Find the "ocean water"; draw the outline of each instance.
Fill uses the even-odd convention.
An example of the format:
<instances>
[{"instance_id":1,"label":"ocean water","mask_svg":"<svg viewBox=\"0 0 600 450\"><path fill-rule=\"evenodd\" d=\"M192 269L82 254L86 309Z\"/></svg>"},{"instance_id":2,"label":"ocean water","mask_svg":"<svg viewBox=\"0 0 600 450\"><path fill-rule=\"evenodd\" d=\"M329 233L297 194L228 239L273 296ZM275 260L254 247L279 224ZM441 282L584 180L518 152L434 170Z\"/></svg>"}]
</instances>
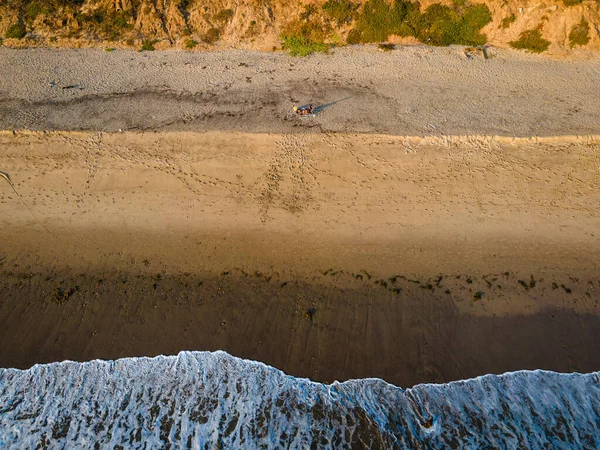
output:
<instances>
[{"instance_id":1,"label":"ocean water","mask_svg":"<svg viewBox=\"0 0 600 450\"><path fill-rule=\"evenodd\" d=\"M327 385L293 377L261 363L239 359L222 352L183 352L176 356L149 358L128 358L115 361L65 362L34 366L31 370L0 369L0 448L55 449L101 448L116 449L221 449L288 448L295 449L364 448L461 448L600 448L600 373L580 374L562 374L545 371L522 371L437 385L425 383L405 390L378 379L355 380Z\"/></svg>"}]
</instances>

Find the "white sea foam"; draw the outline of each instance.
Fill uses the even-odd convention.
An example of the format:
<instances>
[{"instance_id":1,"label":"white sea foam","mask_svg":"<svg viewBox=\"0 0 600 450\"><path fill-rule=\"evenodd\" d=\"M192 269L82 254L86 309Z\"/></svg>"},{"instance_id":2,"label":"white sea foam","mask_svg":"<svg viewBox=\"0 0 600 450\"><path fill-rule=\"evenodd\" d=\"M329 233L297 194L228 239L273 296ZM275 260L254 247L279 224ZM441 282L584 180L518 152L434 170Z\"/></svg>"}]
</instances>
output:
<instances>
[{"instance_id":1,"label":"white sea foam","mask_svg":"<svg viewBox=\"0 0 600 450\"><path fill-rule=\"evenodd\" d=\"M600 448L600 374L561 374L544 371L521 371L498 376L492 375L441 385L425 384L404 390L375 378L326 385L292 377L262 363L238 359L223 352L182 352L176 357L130 358L114 361L66 362L35 366L29 370L0 369L0 448L191 448L195 449L232 448L507 448Z\"/></svg>"}]
</instances>

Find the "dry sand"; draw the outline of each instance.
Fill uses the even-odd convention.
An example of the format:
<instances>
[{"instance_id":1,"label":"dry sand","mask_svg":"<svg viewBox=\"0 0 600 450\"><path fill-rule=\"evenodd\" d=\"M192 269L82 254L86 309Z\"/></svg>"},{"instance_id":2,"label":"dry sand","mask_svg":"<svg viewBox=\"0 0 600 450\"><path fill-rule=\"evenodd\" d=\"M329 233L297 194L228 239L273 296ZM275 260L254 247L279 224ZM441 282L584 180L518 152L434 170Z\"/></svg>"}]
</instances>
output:
<instances>
[{"instance_id":1,"label":"dry sand","mask_svg":"<svg viewBox=\"0 0 600 450\"><path fill-rule=\"evenodd\" d=\"M11 176L23 203L3 179L0 185L1 237L0 271L1 366L27 367L37 362L175 353L180 350L225 350L235 355L260 360L296 375L326 380L376 376L404 386L426 381L447 381L486 373L529 368L588 371L600 368L600 355L594 348L600 337L600 175L600 137L564 137L533 140L475 137L414 138L357 134L276 134L213 132L100 133L96 132L1 132L0 137L0 168Z\"/></svg>"},{"instance_id":2,"label":"dry sand","mask_svg":"<svg viewBox=\"0 0 600 450\"><path fill-rule=\"evenodd\" d=\"M439 48L416 46L403 48L387 53L368 47L338 49L331 55L317 55L302 59L281 54L238 51L209 53L116 51L109 53L100 50L0 49L0 129L71 130L162 130L268 132L278 133L317 132L372 133L399 135L461 135L544 136L600 134L600 58L584 61L553 61L545 57L524 54L516 51L491 49L492 59L466 59L461 47ZM300 124L289 117L292 105L309 102L324 107L316 119Z\"/></svg>"}]
</instances>

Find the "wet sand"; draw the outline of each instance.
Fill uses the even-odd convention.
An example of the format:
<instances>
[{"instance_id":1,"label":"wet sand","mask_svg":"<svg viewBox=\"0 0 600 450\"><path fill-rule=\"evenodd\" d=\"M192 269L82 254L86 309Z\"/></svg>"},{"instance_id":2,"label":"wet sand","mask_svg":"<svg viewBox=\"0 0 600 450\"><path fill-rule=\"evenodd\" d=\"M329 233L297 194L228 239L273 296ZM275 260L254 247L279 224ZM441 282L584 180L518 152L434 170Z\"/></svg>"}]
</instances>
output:
<instances>
[{"instance_id":1,"label":"wet sand","mask_svg":"<svg viewBox=\"0 0 600 450\"><path fill-rule=\"evenodd\" d=\"M379 135L204 132L116 133L0 132L0 169L9 174L21 198L1 179L0 329L0 367L22 367L65 359L81 360L176 353L181 350L224 350L234 355L259 360L295 375L326 381L362 377L379 377L402 386L431 381L439 382L511 370L541 368L562 371L593 371L600 367L595 345L599 337L600 292L599 141L597 137L558 137L539 140L477 137L408 138Z\"/></svg>"}]
</instances>

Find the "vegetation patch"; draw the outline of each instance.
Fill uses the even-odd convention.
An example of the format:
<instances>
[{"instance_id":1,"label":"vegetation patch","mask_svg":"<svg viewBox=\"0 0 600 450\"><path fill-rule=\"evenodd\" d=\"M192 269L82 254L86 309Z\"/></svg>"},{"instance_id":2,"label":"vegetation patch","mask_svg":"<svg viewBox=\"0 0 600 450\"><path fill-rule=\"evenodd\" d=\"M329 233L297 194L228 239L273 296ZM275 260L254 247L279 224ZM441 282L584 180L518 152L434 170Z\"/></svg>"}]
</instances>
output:
<instances>
[{"instance_id":1,"label":"vegetation patch","mask_svg":"<svg viewBox=\"0 0 600 450\"><path fill-rule=\"evenodd\" d=\"M512 15L504 18L503 17L500 27L502 29L506 29L510 27L510 25L516 21L516 17L515 14L510 14Z\"/></svg>"},{"instance_id":2,"label":"vegetation patch","mask_svg":"<svg viewBox=\"0 0 600 450\"><path fill-rule=\"evenodd\" d=\"M26 33L26 28L24 23L20 21L9 26L5 34L5 37L8 38L21 39L25 37Z\"/></svg>"},{"instance_id":3,"label":"vegetation patch","mask_svg":"<svg viewBox=\"0 0 600 450\"><path fill-rule=\"evenodd\" d=\"M185 48L187 49L191 49L195 48L198 44L198 42L192 39L187 39L185 42Z\"/></svg>"},{"instance_id":4,"label":"vegetation patch","mask_svg":"<svg viewBox=\"0 0 600 450\"><path fill-rule=\"evenodd\" d=\"M421 14L418 3L398 0L389 5L385 0L368 0L357 19L355 28L348 34L348 44L375 42L381 42L387 40L390 35L396 35L402 37L412 36L417 37L420 41L429 45L444 46L453 44L468 45L484 45L487 41L487 37L479 31L492 20L491 14L487 6L482 4L466 6L465 1L455 1L452 7L438 3L432 4Z\"/></svg>"},{"instance_id":5,"label":"vegetation patch","mask_svg":"<svg viewBox=\"0 0 600 450\"><path fill-rule=\"evenodd\" d=\"M407 36L415 36L415 31L413 25L420 15L419 6L417 3L396 1L391 5L384 0L368 0L364 5L357 19L355 29L348 35L348 43L372 43L386 41L390 35Z\"/></svg>"},{"instance_id":6,"label":"vegetation patch","mask_svg":"<svg viewBox=\"0 0 600 450\"><path fill-rule=\"evenodd\" d=\"M38 15L42 13L48 14L49 10L45 8L37 1L33 1L25 6L24 11L24 16L26 21L30 22L34 22Z\"/></svg>"},{"instance_id":7,"label":"vegetation patch","mask_svg":"<svg viewBox=\"0 0 600 450\"><path fill-rule=\"evenodd\" d=\"M510 44L512 48L526 50L535 53L541 53L545 51L549 48L550 42L542 38L540 28L532 30L527 30L521 33L517 41L511 41Z\"/></svg>"},{"instance_id":8,"label":"vegetation patch","mask_svg":"<svg viewBox=\"0 0 600 450\"><path fill-rule=\"evenodd\" d=\"M355 3L345 0L328 0L323 6L322 8L326 15L332 20L336 22L338 26L349 24L356 18L358 8L360 7L360 3Z\"/></svg>"},{"instance_id":9,"label":"vegetation patch","mask_svg":"<svg viewBox=\"0 0 600 450\"><path fill-rule=\"evenodd\" d=\"M487 5L475 5L467 7L462 11L453 10L447 6L436 4L429 7L421 16L417 25L417 36L421 41L430 45L443 46L454 44L467 45L484 45L487 41L487 37L478 31L493 20Z\"/></svg>"},{"instance_id":10,"label":"vegetation patch","mask_svg":"<svg viewBox=\"0 0 600 450\"><path fill-rule=\"evenodd\" d=\"M320 10L313 5L306 5L298 20L288 23L280 37L282 42L282 48L288 52L291 56L307 56L313 53L326 53L332 45L325 42L332 30L331 26L323 17Z\"/></svg>"},{"instance_id":11,"label":"vegetation patch","mask_svg":"<svg viewBox=\"0 0 600 450\"><path fill-rule=\"evenodd\" d=\"M282 41L282 48L288 52L292 56L307 56L313 53L325 53L330 49L330 45L320 42L314 42L307 38L296 36L286 36L284 35L281 37Z\"/></svg>"},{"instance_id":12,"label":"vegetation patch","mask_svg":"<svg viewBox=\"0 0 600 450\"><path fill-rule=\"evenodd\" d=\"M228 22L232 19L234 14L233 10L229 9L225 9L221 10L213 16L213 19L218 22L224 22L222 23Z\"/></svg>"},{"instance_id":13,"label":"vegetation patch","mask_svg":"<svg viewBox=\"0 0 600 450\"><path fill-rule=\"evenodd\" d=\"M304 40L316 43L323 43L333 30L331 26L322 16L319 9L318 9L313 5L307 5L298 19L287 24L283 31L282 35L288 37L304 38Z\"/></svg>"},{"instance_id":14,"label":"vegetation patch","mask_svg":"<svg viewBox=\"0 0 600 450\"><path fill-rule=\"evenodd\" d=\"M213 44L217 41L218 41L221 35L222 31L220 28L212 27L214 28L209 29L207 32L202 35L202 40L207 43L209 44Z\"/></svg>"},{"instance_id":15,"label":"vegetation patch","mask_svg":"<svg viewBox=\"0 0 600 450\"><path fill-rule=\"evenodd\" d=\"M570 31L569 36L570 47L572 48L576 46L583 46L589 43L590 39L589 34L590 28L588 23L583 16L579 24L573 26Z\"/></svg>"},{"instance_id":16,"label":"vegetation patch","mask_svg":"<svg viewBox=\"0 0 600 450\"><path fill-rule=\"evenodd\" d=\"M88 31L101 35L111 40L115 40L119 38L125 30L129 30L133 28L133 16L131 11L121 11L110 13L100 10L96 10L85 14L77 14L75 17L79 24Z\"/></svg>"},{"instance_id":17,"label":"vegetation patch","mask_svg":"<svg viewBox=\"0 0 600 450\"><path fill-rule=\"evenodd\" d=\"M259 34L259 29L255 20L252 20L249 24L249 26L246 31L244 37L247 38L252 38Z\"/></svg>"},{"instance_id":18,"label":"vegetation patch","mask_svg":"<svg viewBox=\"0 0 600 450\"><path fill-rule=\"evenodd\" d=\"M154 51L155 49L154 44L158 41L154 40L143 40L142 42L141 51Z\"/></svg>"},{"instance_id":19,"label":"vegetation patch","mask_svg":"<svg viewBox=\"0 0 600 450\"><path fill-rule=\"evenodd\" d=\"M563 0L564 5L568 7L573 6L575 6L581 4L583 0Z\"/></svg>"}]
</instances>

